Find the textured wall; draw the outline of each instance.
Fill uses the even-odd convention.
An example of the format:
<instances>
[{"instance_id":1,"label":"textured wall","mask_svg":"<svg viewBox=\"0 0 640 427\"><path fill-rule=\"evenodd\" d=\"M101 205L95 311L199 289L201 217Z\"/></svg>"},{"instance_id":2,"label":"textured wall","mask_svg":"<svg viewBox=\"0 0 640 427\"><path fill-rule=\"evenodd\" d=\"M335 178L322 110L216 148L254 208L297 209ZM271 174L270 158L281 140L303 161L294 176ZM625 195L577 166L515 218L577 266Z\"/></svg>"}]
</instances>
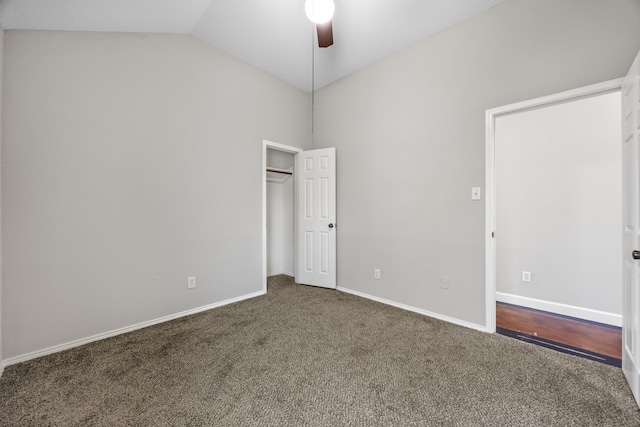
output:
<instances>
[{"instance_id":1,"label":"textured wall","mask_svg":"<svg viewBox=\"0 0 640 427\"><path fill-rule=\"evenodd\" d=\"M476 186L485 187L485 111L491 108L624 76L640 47L640 3L636 0L510 0L323 89L315 95L315 147L336 146L338 159L338 285L479 325L485 324L485 203L470 201L470 188ZM439 276L449 276L450 290L440 289ZM382 280L373 280L373 268L381 268Z\"/></svg>"},{"instance_id":2,"label":"textured wall","mask_svg":"<svg viewBox=\"0 0 640 427\"><path fill-rule=\"evenodd\" d=\"M262 139L298 146L310 145L310 95L189 36L167 35L7 31L5 37L4 124L2 185L3 221L3 249L9 256L4 259L3 319L4 359L262 290L262 186ZM197 289L186 290L187 276L197 276Z\"/></svg>"}]
</instances>

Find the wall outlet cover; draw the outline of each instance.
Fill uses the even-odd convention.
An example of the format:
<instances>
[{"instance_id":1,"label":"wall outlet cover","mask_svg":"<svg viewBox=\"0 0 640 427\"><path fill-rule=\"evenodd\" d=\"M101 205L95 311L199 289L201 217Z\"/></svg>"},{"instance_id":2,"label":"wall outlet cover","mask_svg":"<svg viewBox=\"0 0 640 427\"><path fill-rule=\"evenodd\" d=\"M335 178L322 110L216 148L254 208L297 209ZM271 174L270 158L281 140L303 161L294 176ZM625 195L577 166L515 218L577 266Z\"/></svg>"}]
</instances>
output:
<instances>
[{"instance_id":1,"label":"wall outlet cover","mask_svg":"<svg viewBox=\"0 0 640 427\"><path fill-rule=\"evenodd\" d=\"M441 276L440 279L440 287L443 289L449 289L449 278L446 276Z\"/></svg>"},{"instance_id":2,"label":"wall outlet cover","mask_svg":"<svg viewBox=\"0 0 640 427\"><path fill-rule=\"evenodd\" d=\"M481 188L479 187L472 187L471 192L471 196L472 200L481 200Z\"/></svg>"}]
</instances>

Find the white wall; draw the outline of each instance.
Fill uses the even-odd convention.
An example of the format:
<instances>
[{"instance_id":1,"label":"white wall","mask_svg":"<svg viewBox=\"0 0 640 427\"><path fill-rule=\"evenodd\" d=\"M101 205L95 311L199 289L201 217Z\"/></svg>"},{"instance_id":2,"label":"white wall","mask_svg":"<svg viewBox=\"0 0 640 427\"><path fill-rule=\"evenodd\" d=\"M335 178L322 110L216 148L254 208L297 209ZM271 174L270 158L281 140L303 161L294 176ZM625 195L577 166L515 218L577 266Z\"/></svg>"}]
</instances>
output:
<instances>
[{"instance_id":1,"label":"white wall","mask_svg":"<svg viewBox=\"0 0 640 427\"><path fill-rule=\"evenodd\" d=\"M615 314L622 315L622 201L620 92L616 92L496 117L495 124L496 216L496 290L502 293ZM529 284L522 281L522 270L531 272L532 280Z\"/></svg>"},{"instance_id":2,"label":"white wall","mask_svg":"<svg viewBox=\"0 0 640 427\"><path fill-rule=\"evenodd\" d=\"M295 258L294 251L294 179L292 175L281 182L267 182L267 275L288 274L294 276L294 262ZM271 149L267 149L267 166L285 169L293 169L294 158L293 154Z\"/></svg>"},{"instance_id":3,"label":"white wall","mask_svg":"<svg viewBox=\"0 0 640 427\"><path fill-rule=\"evenodd\" d=\"M282 183L272 182L267 181L267 197L266 201L267 207L267 276L282 274L283 265L283 211L283 187Z\"/></svg>"},{"instance_id":4,"label":"white wall","mask_svg":"<svg viewBox=\"0 0 640 427\"><path fill-rule=\"evenodd\" d=\"M640 47L640 3L636 0L508 0L486 12L320 90L315 97L315 148L336 146L338 158L338 286L479 325L485 325L485 298L484 201L470 201L470 188L477 185L484 189L485 163L485 110L496 107L624 76ZM449 290L440 289L439 276L449 276ZM382 280L373 279L373 268L381 268Z\"/></svg>"},{"instance_id":5,"label":"white wall","mask_svg":"<svg viewBox=\"0 0 640 427\"><path fill-rule=\"evenodd\" d=\"M3 353L5 360L94 335L252 293L262 291L262 140L267 139L302 147L310 144L310 95L189 36L68 32L6 31L5 40L2 195L3 261ZM197 288L187 291L186 276L196 276Z\"/></svg>"}]
</instances>

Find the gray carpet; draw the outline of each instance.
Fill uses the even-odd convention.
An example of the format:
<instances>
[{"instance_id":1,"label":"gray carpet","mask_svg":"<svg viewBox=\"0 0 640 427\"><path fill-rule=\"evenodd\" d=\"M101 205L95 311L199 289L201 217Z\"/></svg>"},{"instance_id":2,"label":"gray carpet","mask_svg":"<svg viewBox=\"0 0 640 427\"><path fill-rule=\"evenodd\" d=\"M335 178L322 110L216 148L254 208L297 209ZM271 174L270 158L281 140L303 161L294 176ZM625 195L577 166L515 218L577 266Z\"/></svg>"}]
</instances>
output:
<instances>
[{"instance_id":1,"label":"gray carpet","mask_svg":"<svg viewBox=\"0 0 640 427\"><path fill-rule=\"evenodd\" d=\"M534 346L494 334L486 334L369 301L342 292L296 285L283 275L270 280L267 295L87 345L6 368L0 382L0 426L458 426L640 426L640 416L620 369Z\"/></svg>"}]
</instances>

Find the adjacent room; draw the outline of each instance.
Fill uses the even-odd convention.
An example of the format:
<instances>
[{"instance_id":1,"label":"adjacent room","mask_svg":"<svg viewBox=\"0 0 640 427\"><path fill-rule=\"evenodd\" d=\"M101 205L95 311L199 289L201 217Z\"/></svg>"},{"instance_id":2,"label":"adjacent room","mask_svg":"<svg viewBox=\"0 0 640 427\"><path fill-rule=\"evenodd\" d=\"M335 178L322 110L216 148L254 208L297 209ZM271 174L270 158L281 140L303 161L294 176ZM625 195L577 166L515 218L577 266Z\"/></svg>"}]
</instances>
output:
<instances>
[{"instance_id":1,"label":"adjacent room","mask_svg":"<svg viewBox=\"0 0 640 427\"><path fill-rule=\"evenodd\" d=\"M333 0L329 18L318 15L323 0L92 0L0 0L0 424L10 426L341 425L640 426L640 297L640 154L640 0ZM613 363L604 363L534 343L539 329L525 329L528 341L496 333L496 302L610 328L618 337ZM603 152L602 112L578 124L571 144L556 127L563 108L606 97L607 121L616 146ZM538 113L552 117L527 129L518 120Z\"/></svg>"}]
</instances>

